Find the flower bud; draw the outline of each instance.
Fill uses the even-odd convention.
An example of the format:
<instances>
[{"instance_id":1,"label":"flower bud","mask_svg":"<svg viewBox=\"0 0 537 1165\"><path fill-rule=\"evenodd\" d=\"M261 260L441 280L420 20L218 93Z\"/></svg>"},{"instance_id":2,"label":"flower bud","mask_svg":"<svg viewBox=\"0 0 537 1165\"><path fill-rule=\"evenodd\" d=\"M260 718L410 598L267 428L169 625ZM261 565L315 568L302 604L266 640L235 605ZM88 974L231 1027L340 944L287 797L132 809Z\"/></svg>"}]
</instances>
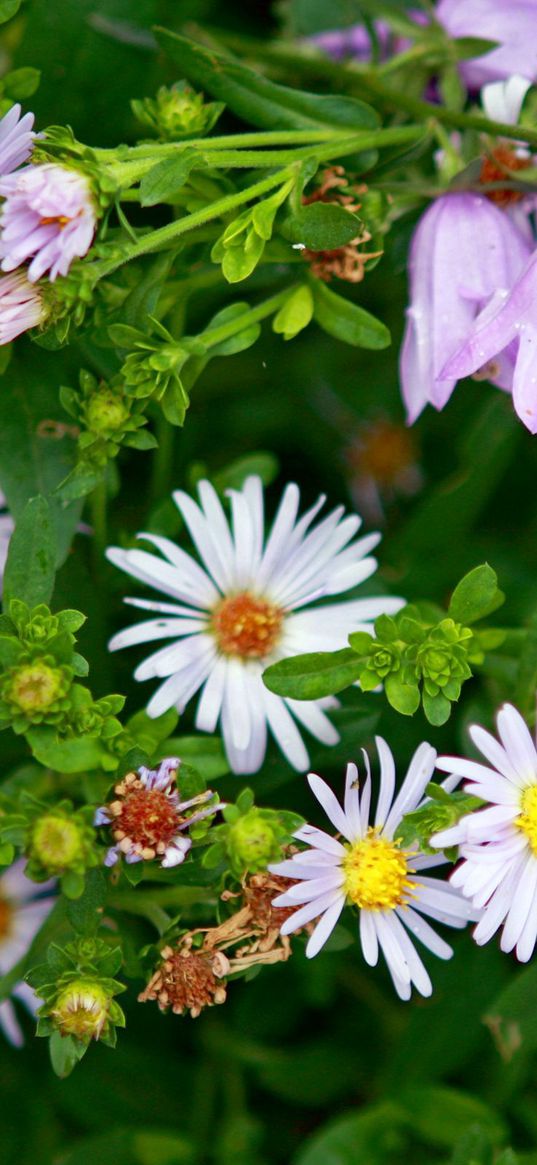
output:
<instances>
[{"instance_id":1,"label":"flower bud","mask_svg":"<svg viewBox=\"0 0 537 1165\"><path fill-rule=\"evenodd\" d=\"M99 1038L107 1022L112 1001L101 984L93 979L78 978L74 980L59 993L54 1007L50 1013L58 1029L63 1036L71 1035L82 1041Z\"/></svg>"},{"instance_id":2,"label":"flower bud","mask_svg":"<svg viewBox=\"0 0 537 1165\"><path fill-rule=\"evenodd\" d=\"M245 870L251 871L264 868L270 861L275 860L280 856L281 845L278 836L271 823L263 813L254 807L238 819L229 828L227 846L233 865Z\"/></svg>"},{"instance_id":3,"label":"flower bud","mask_svg":"<svg viewBox=\"0 0 537 1165\"><path fill-rule=\"evenodd\" d=\"M102 435L114 432L122 428L129 416L129 410L125 403L109 389L103 387L91 397L86 408L86 419L88 427L92 432Z\"/></svg>"},{"instance_id":4,"label":"flower bud","mask_svg":"<svg viewBox=\"0 0 537 1165\"><path fill-rule=\"evenodd\" d=\"M184 80L168 88L163 86L159 89L155 98L146 98L142 100L135 100L131 103L134 114L142 124L165 140L170 140L192 136L202 136L213 127L225 106L221 103L205 103L203 95L195 92Z\"/></svg>"},{"instance_id":5,"label":"flower bud","mask_svg":"<svg viewBox=\"0 0 537 1165\"><path fill-rule=\"evenodd\" d=\"M68 820L65 816L52 812L37 819L32 830L30 845L31 855L52 874L57 874L77 863L77 859L83 859L84 841L81 830L77 822Z\"/></svg>"},{"instance_id":6,"label":"flower bud","mask_svg":"<svg viewBox=\"0 0 537 1165\"><path fill-rule=\"evenodd\" d=\"M34 714L48 712L56 702L66 691L66 669L53 667L43 660L36 660L13 670L6 694L9 702L17 709L30 717Z\"/></svg>"}]
</instances>

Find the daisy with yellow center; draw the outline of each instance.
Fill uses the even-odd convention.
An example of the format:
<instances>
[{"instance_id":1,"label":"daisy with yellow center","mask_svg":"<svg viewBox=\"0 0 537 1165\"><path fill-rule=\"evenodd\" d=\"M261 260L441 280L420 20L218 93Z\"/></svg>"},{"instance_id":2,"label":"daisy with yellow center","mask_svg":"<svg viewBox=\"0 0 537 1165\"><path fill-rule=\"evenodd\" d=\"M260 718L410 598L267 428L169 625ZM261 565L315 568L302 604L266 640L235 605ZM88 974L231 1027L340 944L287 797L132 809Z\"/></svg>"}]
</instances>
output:
<instances>
[{"instance_id":1,"label":"daisy with yellow center","mask_svg":"<svg viewBox=\"0 0 537 1165\"><path fill-rule=\"evenodd\" d=\"M377 563L370 553L381 537L375 533L355 539L362 520L339 507L314 524L325 498L321 498L299 518L299 492L295 484L286 487L269 534L265 537L263 488L260 478L252 475L239 490L228 490L231 522L214 488L207 480L198 483L199 505L180 490L172 495L203 564L168 539L149 534L140 536L154 546L160 557L145 550L110 548L108 559L136 579L163 592L172 603L138 598L125 601L155 613L154 618L119 632L110 642L111 651L160 639L172 641L148 657L135 671L136 680L157 678L163 681L149 700L146 712L155 718L173 706L180 712L201 688L195 727L213 733L220 722L230 766L237 773L257 772L265 756L268 728L293 768L305 771L309 758L296 721L327 746L336 743L339 736L324 711L336 705L335 700L298 701L277 697L262 684L263 669L285 656L346 647L350 630L371 630L374 619L381 613L395 613L403 603L399 598L383 597L317 604L354 588L373 573Z\"/></svg>"},{"instance_id":2,"label":"daisy with yellow center","mask_svg":"<svg viewBox=\"0 0 537 1165\"><path fill-rule=\"evenodd\" d=\"M365 960L370 966L376 965L381 948L397 993L403 999L409 999L413 984L422 995L432 994L431 980L410 936L414 936L439 958L448 959L453 952L422 915L460 929L475 914L456 889L445 882L427 876L427 870L444 862L443 856L425 855L402 845L397 833L403 816L418 807L433 772L437 753L425 742L416 751L405 778L395 798L395 767L392 753L383 738L375 738L381 766L380 787L374 822L370 825L371 780L367 756L364 752L367 774L360 796L356 765L348 764L343 807L327 784L313 773L308 778L309 784L341 839L306 824L294 836L311 847L270 868L271 872L294 880L295 884L274 900L274 906L298 908L282 923L281 934L289 934L318 918L306 948L308 958L318 953L333 930L345 905L359 908L360 940Z\"/></svg>"},{"instance_id":3,"label":"daisy with yellow center","mask_svg":"<svg viewBox=\"0 0 537 1165\"><path fill-rule=\"evenodd\" d=\"M464 758L442 756L438 761L438 768L468 782L464 788L487 803L485 807L461 819L457 825L436 835L431 843L440 847L458 845L462 861L452 874L451 881L476 908L482 909L482 916L474 933L475 941L482 946L503 926L500 945L505 953L516 949L517 958L524 963L531 958L537 939L537 749L524 720L513 706L506 704L499 711L497 721L499 740L479 726L470 727L471 740L487 760L488 765Z\"/></svg>"}]
</instances>

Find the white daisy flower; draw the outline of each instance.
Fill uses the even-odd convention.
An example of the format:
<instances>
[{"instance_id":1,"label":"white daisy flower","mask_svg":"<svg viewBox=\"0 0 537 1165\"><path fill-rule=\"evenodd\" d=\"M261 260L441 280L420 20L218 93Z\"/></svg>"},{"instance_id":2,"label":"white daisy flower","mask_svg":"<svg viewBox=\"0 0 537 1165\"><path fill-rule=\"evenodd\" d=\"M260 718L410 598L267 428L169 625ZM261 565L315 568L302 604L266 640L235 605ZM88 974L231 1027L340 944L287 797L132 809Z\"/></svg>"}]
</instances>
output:
<instances>
[{"instance_id":1,"label":"white daisy flower","mask_svg":"<svg viewBox=\"0 0 537 1165\"><path fill-rule=\"evenodd\" d=\"M432 994L431 980L413 944L412 935L441 959L451 958L452 950L421 915L461 929L475 914L456 889L444 882L428 876L423 872L445 862L443 855L426 855L402 846L396 835L403 816L417 808L435 768L436 751L424 742L414 755L402 785L394 800L395 766L391 751L383 738L375 738L380 761L380 789L373 826L369 824L371 781L368 759L364 751L367 774L361 797L358 790L357 766L348 764L343 808L328 785L315 773L308 776L310 787L343 840L306 824L293 835L311 848L269 868L272 873L298 880L296 885L275 899L273 905L284 907L297 906L297 910L282 923L281 934L289 934L318 918L305 951L310 958L318 953L333 930L346 903L359 908L361 946L365 960L371 967L377 964L380 946L399 997L409 999L412 985L424 996Z\"/></svg>"},{"instance_id":2,"label":"white daisy flower","mask_svg":"<svg viewBox=\"0 0 537 1165\"><path fill-rule=\"evenodd\" d=\"M149 656L135 671L135 679L165 678L150 700L146 712L155 718L174 706L180 712L201 687L195 727L212 733L220 721L230 767L237 773L256 773L264 760L268 727L290 764L301 772L308 768L308 755L295 720L326 745L335 744L340 737L323 710L337 705L332 698L306 702L280 698L266 689L261 677L265 667L289 655L344 648L350 630L371 630L372 621L382 613L396 613L404 600L387 597L358 599L310 607L315 601L346 592L368 578L378 565L370 553L381 537L376 532L353 542L362 520L356 515L344 516L344 507L338 507L311 529L312 523L325 500L322 496L298 521L299 489L292 483L285 490L268 539L264 540L263 488L260 477L251 476L240 490L228 490L231 503L231 527L215 490L207 480L199 483L200 506L181 490L173 494L204 567L167 538L149 534L139 536L153 544L163 557L140 550L108 549L107 556L117 567L170 596L175 603L127 598L131 604L157 613L155 618L116 633L109 644L111 651L157 639L169 639L173 642Z\"/></svg>"},{"instance_id":3,"label":"white daisy flower","mask_svg":"<svg viewBox=\"0 0 537 1165\"><path fill-rule=\"evenodd\" d=\"M431 843L441 847L459 845L462 862L454 871L450 880L476 907L483 908L482 916L474 932L475 941L482 946L503 926L500 947L507 953L515 948L518 959L524 963L531 957L537 938L537 753L534 742L522 717L513 706L505 704L498 713L497 724L500 741L479 726L470 727L470 738L489 763L485 765L469 759L445 756L438 759L437 767L460 778L467 778L466 791L483 799L488 806L463 817L456 826L435 835Z\"/></svg>"},{"instance_id":4,"label":"white daisy flower","mask_svg":"<svg viewBox=\"0 0 537 1165\"><path fill-rule=\"evenodd\" d=\"M52 883L38 885L27 878L23 872L25 862L21 859L0 876L0 977L8 974L27 952L34 938L53 906L55 899L49 893ZM0 1004L0 1026L8 1039L14 1046L20 1047L24 1041L11 999L5 999ZM25 982L18 982L10 994L19 999L33 1015L40 1002L32 989Z\"/></svg>"}]
</instances>

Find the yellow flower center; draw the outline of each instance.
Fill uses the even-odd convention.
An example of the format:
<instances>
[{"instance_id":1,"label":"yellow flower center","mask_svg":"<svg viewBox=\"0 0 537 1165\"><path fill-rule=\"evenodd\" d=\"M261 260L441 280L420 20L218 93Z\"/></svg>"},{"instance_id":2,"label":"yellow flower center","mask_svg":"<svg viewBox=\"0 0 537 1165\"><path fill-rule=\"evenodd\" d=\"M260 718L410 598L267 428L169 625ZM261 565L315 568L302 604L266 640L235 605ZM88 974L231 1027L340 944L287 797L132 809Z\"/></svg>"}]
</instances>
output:
<instances>
[{"instance_id":1,"label":"yellow flower center","mask_svg":"<svg viewBox=\"0 0 537 1165\"><path fill-rule=\"evenodd\" d=\"M521 802L522 814L515 820L515 824L526 834L530 846L534 854L537 856L537 783L527 788L522 795Z\"/></svg>"},{"instance_id":2,"label":"yellow flower center","mask_svg":"<svg viewBox=\"0 0 537 1165\"><path fill-rule=\"evenodd\" d=\"M347 854L342 863L345 878L344 887L349 900L361 908L376 910L392 909L404 903L405 895L408 899L411 885L407 875L411 872L407 863L407 855L401 852L398 841L390 841L379 836L374 829L370 828L365 838L349 846Z\"/></svg>"},{"instance_id":3,"label":"yellow flower center","mask_svg":"<svg viewBox=\"0 0 537 1165\"><path fill-rule=\"evenodd\" d=\"M245 658L262 658L271 652L280 636L284 613L274 605L265 600L246 593L242 593L223 600L214 611L212 627L219 647L223 654Z\"/></svg>"},{"instance_id":4,"label":"yellow flower center","mask_svg":"<svg viewBox=\"0 0 537 1165\"><path fill-rule=\"evenodd\" d=\"M19 669L13 679L11 690L11 696L14 702L23 712L32 713L38 711L45 711L53 704L60 694L62 678L61 673L58 669L54 669L41 661L34 664L29 664Z\"/></svg>"}]
</instances>

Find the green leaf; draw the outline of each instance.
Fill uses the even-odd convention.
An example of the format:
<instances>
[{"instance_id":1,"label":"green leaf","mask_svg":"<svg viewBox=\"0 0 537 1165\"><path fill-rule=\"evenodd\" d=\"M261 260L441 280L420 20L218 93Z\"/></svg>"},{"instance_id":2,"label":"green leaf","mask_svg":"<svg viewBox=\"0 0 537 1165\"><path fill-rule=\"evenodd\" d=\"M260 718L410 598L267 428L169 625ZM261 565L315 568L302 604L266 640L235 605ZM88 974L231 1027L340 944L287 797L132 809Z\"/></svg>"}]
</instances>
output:
<instances>
[{"instance_id":1,"label":"green leaf","mask_svg":"<svg viewBox=\"0 0 537 1165\"><path fill-rule=\"evenodd\" d=\"M495 1110L479 1098L451 1087L434 1085L413 1087L404 1092L398 1098L407 1113L415 1134L427 1144L445 1148L453 1146L464 1131L478 1125L489 1135L495 1146L505 1138L505 1126Z\"/></svg>"},{"instance_id":2,"label":"green leaf","mask_svg":"<svg viewBox=\"0 0 537 1165\"><path fill-rule=\"evenodd\" d=\"M429 695L425 690L423 693L423 709L426 717L430 724L436 726L440 726L448 721L451 711L451 704L448 698L440 692L434 696Z\"/></svg>"},{"instance_id":3,"label":"green leaf","mask_svg":"<svg viewBox=\"0 0 537 1165\"><path fill-rule=\"evenodd\" d=\"M305 284L294 289L290 294L274 318L272 326L274 333L283 334L285 341L293 338L309 324L313 315L314 305L313 296L309 285Z\"/></svg>"},{"instance_id":4,"label":"green leaf","mask_svg":"<svg viewBox=\"0 0 537 1165\"><path fill-rule=\"evenodd\" d=\"M324 203L320 201L302 207L294 217L283 224L283 233L294 243L300 243L311 250L333 250L349 243L360 234L361 224L359 217L336 203Z\"/></svg>"},{"instance_id":5,"label":"green leaf","mask_svg":"<svg viewBox=\"0 0 537 1165\"><path fill-rule=\"evenodd\" d=\"M485 617L497 609L504 601L505 597L497 585L497 576L495 571L486 563L475 568L465 575L456 587L451 598L448 613L453 619L467 626Z\"/></svg>"},{"instance_id":6,"label":"green leaf","mask_svg":"<svg viewBox=\"0 0 537 1165\"><path fill-rule=\"evenodd\" d=\"M456 38L451 41L452 46L455 50L457 59L462 60L479 57L492 51L498 47L499 42L489 39L478 37L465 36Z\"/></svg>"},{"instance_id":7,"label":"green leaf","mask_svg":"<svg viewBox=\"0 0 537 1165\"><path fill-rule=\"evenodd\" d=\"M252 228L247 232L246 236L242 236L240 242L226 247L222 260L222 272L226 280L230 283L237 283L249 277L261 259L265 248L265 240Z\"/></svg>"},{"instance_id":8,"label":"green leaf","mask_svg":"<svg viewBox=\"0 0 537 1165\"><path fill-rule=\"evenodd\" d=\"M85 1053L88 1045L86 1045L72 1036L62 1036L58 1031L54 1031L49 1039L49 1049L52 1067L56 1075L63 1079L67 1078Z\"/></svg>"},{"instance_id":9,"label":"green leaf","mask_svg":"<svg viewBox=\"0 0 537 1165\"><path fill-rule=\"evenodd\" d=\"M390 333L385 325L364 309L335 293L319 281L311 281L314 299L314 318L321 328L330 335L337 339L356 347L371 349L383 349L391 343Z\"/></svg>"},{"instance_id":10,"label":"green leaf","mask_svg":"<svg viewBox=\"0 0 537 1165\"><path fill-rule=\"evenodd\" d=\"M354 632L348 635L348 641L350 646L354 652L361 656L368 655L371 645L374 641L373 636L366 632Z\"/></svg>"},{"instance_id":11,"label":"green leaf","mask_svg":"<svg viewBox=\"0 0 537 1165\"><path fill-rule=\"evenodd\" d=\"M0 24L6 23L8 21L17 13L23 0L0 0Z\"/></svg>"},{"instance_id":12,"label":"green leaf","mask_svg":"<svg viewBox=\"0 0 537 1165\"><path fill-rule=\"evenodd\" d=\"M377 115L371 107L354 98L335 96L321 96L275 84L263 75L217 52L162 28L156 28L156 35L160 44L179 68L181 76L185 76L194 84L226 103L230 110L248 123L266 129L287 128L348 128L351 133L361 129L375 129L378 125Z\"/></svg>"},{"instance_id":13,"label":"green leaf","mask_svg":"<svg viewBox=\"0 0 537 1165\"><path fill-rule=\"evenodd\" d=\"M492 1004L484 1018L502 1058L507 1061L511 1060L515 1054L521 1050L528 1052L537 1048L537 963L517 974Z\"/></svg>"},{"instance_id":14,"label":"green leaf","mask_svg":"<svg viewBox=\"0 0 537 1165\"><path fill-rule=\"evenodd\" d=\"M41 74L39 69L29 67L23 67L11 71L2 78L2 82L5 95L13 101L21 101L25 100L34 94L38 88Z\"/></svg>"},{"instance_id":15,"label":"green leaf","mask_svg":"<svg viewBox=\"0 0 537 1165\"><path fill-rule=\"evenodd\" d=\"M389 1100L336 1118L316 1132L300 1149L293 1161L293 1165L395 1165L396 1161L408 1161L409 1134L405 1127L404 1115L399 1105Z\"/></svg>"},{"instance_id":16,"label":"green leaf","mask_svg":"<svg viewBox=\"0 0 537 1165\"><path fill-rule=\"evenodd\" d=\"M70 901L67 906L67 916L73 928L80 936L93 936L97 931L102 921L103 908L106 900L106 880L102 869L98 868L87 871L82 895Z\"/></svg>"},{"instance_id":17,"label":"green leaf","mask_svg":"<svg viewBox=\"0 0 537 1165\"><path fill-rule=\"evenodd\" d=\"M419 706L420 700L420 695L418 686L404 683L397 674L387 676L385 683L385 692L389 703L395 710L404 715L413 715Z\"/></svg>"},{"instance_id":18,"label":"green leaf","mask_svg":"<svg viewBox=\"0 0 537 1165\"><path fill-rule=\"evenodd\" d=\"M14 355L0 388L0 486L6 497L8 507L16 522L30 499L40 494L47 497L57 537L57 566L61 565L67 554L80 513L81 505L77 502L66 507L63 499L51 495L73 466L75 457L76 439L58 399L58 386L66 377L65 357L50 353L46 357L34 346L22 346Z\"/></svg>"},{"instance_id":19,"label":"green leaf","mask_svg":"<svg viewBox=\"0 0 537 1165\"><path fill-rule=\"evenodd\" d=\"M165 750L161 747L157 751L157 759L163 759L167 756L173 755L190 764L199 771L207 783L229 772L229 767L220 738L202 735L198 736L171 737L167 740Z\"/></svg>"},{"instance_id":20,"label":"green leaf","mask_svg":"<svg viewBox=\"0 0 537 1165\"><path fill-rule=\"evenodd\" d=\"M27 734L27 740L36 759L42 764L61 773L80 773L95 769L103 769L113 772L117 766L117 759L107 752L98 738L87 736L71 739L58 739L53 728L32 728Z\"/></svg>"},{"instance_id":21,"label":"green leaf","mask_svg":"<svg viewBox=\"0 0 537 1165\"><path fill-rule=\"evenodd\" d=\"M140 197L141 205L145 207L173 201L174 197L184 186L194 166L200 163L201 156L198 150L187 148L182 150L178 148L177 155L165 158L156 164L148 173L144 175L140 183Z\"/></svg>"},{"instance_id":22,"label":"green leaf","mask_svg":"<svg viewBox=\"0 0 537 1165\"><path fill-rule=\"evenodd\" d=\"M262 677L266 687L276 694L296 699L311 700L334 694L348 687L358 679L363 666L353 649L345 648L338 651L306 654L300 655L282 660L266 669Z\"/></svg>"},{"instance_id":23,"label":"green leaf","mask_svg":"<svg viewBox=\"0 0 537 1165\"><path fill-rule=\"evenodd\" d=\"M210 357L234 355L251 347L257 340L261 332L261 325L255 321L241 328L241 317L252 309L247 302L236 302L226 306L213 317L205 332L201 333L201 340L208 343ZM237 332L228 338L214 345L210 344L210 331L236 320L237 322Z\"/></svg>"},{"instance_id":24,"label":"green leaf","mask_svg":"<svg viewBox=\"0 0 537 1165\"><path fill-rule=\"evenodd\" d=\"M49 603L54 589L55 573L55 565L57 556L56 531L52 522L49 503L45 497L38 496L29 500L17 521L15 529L10 541L4 576L4 604L8 604L12 598L18 598L32 607L40 603Z\"/></svg>"}]
</instances>

